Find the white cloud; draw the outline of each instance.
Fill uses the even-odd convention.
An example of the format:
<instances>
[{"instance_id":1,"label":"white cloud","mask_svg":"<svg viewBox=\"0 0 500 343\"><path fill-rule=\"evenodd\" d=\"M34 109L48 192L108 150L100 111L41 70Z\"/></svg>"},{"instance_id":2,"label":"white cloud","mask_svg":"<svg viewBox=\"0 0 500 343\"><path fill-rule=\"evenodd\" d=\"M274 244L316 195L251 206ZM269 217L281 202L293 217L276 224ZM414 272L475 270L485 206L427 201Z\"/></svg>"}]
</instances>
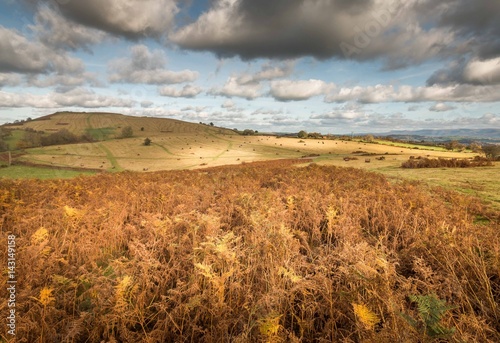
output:
<instances>
[{"instance_id":1,"label":"white cloud","mask_svg":"<svg viewBox=\"0 0 500 343\"><path fill-rule=\"evenodd\" d=\"M236 77L238 84L243 85L247 84L258 83L262 81L266 81L286 77L292 74L294 67L295 62L291 61L286 61L280 64L271 63L269 62L261 66L261 70L254 74L248 73L244 73Z\"/></svg>"},{"instance_id":2,"label":"white cloud","mask_svg":"<svg viewBox=\"0 0 500 343\"><path fill-rule=\"evenodd\" d=\"M435 101L440 102L485 102L500 101L500 86L493 86L455 85L444 86L438 85L423 87L416 87L405 85L396 88L391 85L382 85L364 87L356 86L351 88L345 87L337 88L325 97L325 102L336 102L357 101L361 103L411 102Z\"/></svg>"},{"instance_id":3,"label":"white cloud","mask_svg":"<svg viewBox=\"0 0 500 343\"><path fill-rule=\"evenodd\" d=\"M173 87L166 86L159 89L159 94L163 96L172 97L176 97L191 98L195 97L202 92L202 89L199 87L191 85L186 85L181 89L180 89Z\"/></svg>"},{"instance_id":4,"label":"white cloud","mask_svg":"<svg viewBox=\"0 0 500 343\"><path fill-rule=\"evenodd\" d=\"M272 81L270 93L276 100L283 101L293 101L306 100L312 97L320 95L324 95L332 91L336 86L332 83L327 83L321 80L311 79L309 80L300 80L296 81L290 80L286 80Z\"/></svg>"},{"instance_id":5,"label":"white cloud","mask_svg":"<svg viewBox=\"0 0 500 343\"><path fill-rule=\"evenodd\" d=\"M231 100L229 99L225 101L221 106L222 108L229 109L235 108L236 106L234 102Z\"/></svg>"},{"instance_id":6,"label":"white cloud","mask_svg":"<svg viewBox=\"0 0 500 343\"><path fill-rule=\"evenodd\" d=\"M0 73L0 88L6 86L16 86L20 84L21 83L21 79L20 75L16 74L8 73Z\"/></svg>"},{"instance_id":7,"label":"white cloud","mask_svg":"<svg viewBox=\"0 0 500 343\"><path fill-rule=\"evenodd\" d=\"M227 81L225 85L221 88L214 88L208 93L214 95L219 95L229 97L238 97L245 98L249 100L257 98L261 96L261 92L262 86L258 83L250 83L240 84L237 76L230 76Z\"/></svg>"},{"instance_id":8,"label":"white cloud","mask_svg":"<svg viewBox=\"0 0 500 343\"><path fill-rule=\"evenodd\" d=\"M429 108L430 111L437 112L444 112L452 110L456 108L456 107L443 103L436 103Z\"/></svg>"},{"instance_id":9,"label":"white cloud","mask_svg":"<svg viewBox=\"0 0 500 343\"><path fill-rule=\"evenodd\" d=\"M199 73L195 71L190 70L172 71L165 69L166 63L166 57L163 51L159 50L150 51L146 45L136 45L131 48L131 57L112 60L109 64L110 73L109 78L110 82L117 83L152 84L174 84L195 81L198 77Z\"/></svg>"},{"instance_id":10,"label":"white cloud","mask_svg":"<svg viewBox=\"0 0 500 343\"><path fill-rule=\"evenodd\" d=\"M469 62L465 68L463 76L465 81L470 83L481 84L496 84L500 83L500 57L482 61L478 60L474 60Z\"/></svg>"},{"instance_id":11,"label":"white cloud","mask_svg":"<svg viewBox=\"0 0 500 343\"><path fill-rule=\"evenodd\" d=\"M0 107L7 108L34 107L32 108L54 108L71 107L94 108L119 107L131 107L135 105L135 100L119 98L97 94L90 90L82 88L75 88L63 93L52 93L41 95L23 93L25 94L9 93L0 91Z\"/></svg>"},{"instance_id":12,"label":"white cloud","mask_svg":"<svg viewBox=\"0 0 500 343\"><path fill-rule=\"evenodd\" d=\"M0 91L0 108L19 108L23 107L42 108L54 108L59 107L57 103L47 95L43 95L10 93L6 92Z\"/></svg>"}]
</instances>

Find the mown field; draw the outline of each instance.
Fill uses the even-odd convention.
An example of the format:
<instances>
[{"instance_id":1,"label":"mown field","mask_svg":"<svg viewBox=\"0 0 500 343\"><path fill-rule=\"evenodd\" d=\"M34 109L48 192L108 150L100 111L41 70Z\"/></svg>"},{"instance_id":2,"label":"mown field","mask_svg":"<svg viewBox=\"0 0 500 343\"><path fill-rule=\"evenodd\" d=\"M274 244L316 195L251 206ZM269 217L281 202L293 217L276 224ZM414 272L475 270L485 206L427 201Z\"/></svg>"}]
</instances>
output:
<instances>
[{"instance_id":1,"label":"mown field","mask_svg":"<svg viewBox=\"0 0 500 343\"><path fill-rule=\"evenodd\" d=\"M312 164L301 168L295 166L303 161L283 160L197 170L169 171L146 173L128 172L60 180L0 180L1 242L6 247L8 234L16 236L16 318L17 341L38 342L420 342L436 341L463 342L500 342L500 214L483 206L476 198L437 188L429 188L413 182L390 183L384 176L359 169ZM1 325L0 337L8 342L6 325ZM0 260L7 261L7 249L0 249ZM7 301L1 301L0 312L7 313ZM1 277L5 286L8 276L4 272ZM2 287L2 297L6 300L6 288Z\"/></svg>"}]
</instances>

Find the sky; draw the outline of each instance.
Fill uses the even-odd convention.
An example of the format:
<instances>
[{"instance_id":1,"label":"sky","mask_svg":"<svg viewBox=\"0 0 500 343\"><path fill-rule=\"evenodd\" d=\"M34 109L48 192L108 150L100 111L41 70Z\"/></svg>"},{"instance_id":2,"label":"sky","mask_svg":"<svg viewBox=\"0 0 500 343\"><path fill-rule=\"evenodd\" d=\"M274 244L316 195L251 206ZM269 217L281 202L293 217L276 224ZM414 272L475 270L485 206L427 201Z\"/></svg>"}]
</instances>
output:
<instances>
[{"instance_id":1,"label":"sky","mask_svg":"<svg viewBox=\"0 0 500 343\"><path fill-rule=\"evenodd\" d=\"M500 0L406 0L101 0L0 0L0 124L44 115L60 111L115 112L130 115L168 118L208 123L230 128L258 130L262 132L296 132L300 130L325 133L375 133L409 129L500 128Z\"/></svg>"}]
</instances>

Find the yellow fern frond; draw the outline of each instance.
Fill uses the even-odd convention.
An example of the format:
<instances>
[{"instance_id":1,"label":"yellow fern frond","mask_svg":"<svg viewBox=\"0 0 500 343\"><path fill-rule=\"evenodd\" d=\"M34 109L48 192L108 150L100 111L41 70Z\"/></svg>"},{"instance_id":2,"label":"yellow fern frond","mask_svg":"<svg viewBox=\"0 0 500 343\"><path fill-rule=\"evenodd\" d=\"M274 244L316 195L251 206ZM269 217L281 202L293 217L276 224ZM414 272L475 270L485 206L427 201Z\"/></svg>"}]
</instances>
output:
<instances>
[{"instance_id":1,"label":"yellow fern frond","mask_svg":"<svg viewBox=\"0 0 500 343\"><path fill-rule=\"evenodd\" d=\"M71 217L76 217L79 213L79 211L78 210L73 208L66 205L65 204L64 209L66 216Z\"/></svg>"},{"instance_id":2,"label":"yellow fern frond","mask_svg":"<svg viewBox=\"0 0 500 343\"><path fill-rule=\"evenodd\" d=\"M43 306L47 306L51 304L55 301L55 299L52 295L53 289L45 287L40 291L40 294L38 300Z\"/></svg>"},{"instance_id":3,"label":"yellow fern frond","mask_svg":"<svg viewBox=\"0 0 500 343\"><path fill-rule=\"evenodd\" d=\"M46 241L48 238L48 230L42 227L41 226L31 237L31 242L33 245L37 245L42 243Z\"/></svg>"},{"instance_id":4,"label":"yellow fern frond","mask_svg":"<svg viewBox=\"0 0 500 343\"><path fill-rule=\"evenodd\" d=\"M364 304L360 304L352 303L353 308L357 319L366 329L371 330L373 329L375 325L379 323L380 321L379 317L373 312L365 305Z\"/></svg>"},{"instance_id":5,"label":"yellow fern frond","mask_svg":"<svg viewBox=\"0 0 500 343\"><path fill-rule=\"evenodd\" d=\"M264 335L268 338L277 335L279 330L281 326L279 323L282 316L282 315L271 314L261 320L260 322L259 329L260 333Z\"/></svg>"}]
</instances>

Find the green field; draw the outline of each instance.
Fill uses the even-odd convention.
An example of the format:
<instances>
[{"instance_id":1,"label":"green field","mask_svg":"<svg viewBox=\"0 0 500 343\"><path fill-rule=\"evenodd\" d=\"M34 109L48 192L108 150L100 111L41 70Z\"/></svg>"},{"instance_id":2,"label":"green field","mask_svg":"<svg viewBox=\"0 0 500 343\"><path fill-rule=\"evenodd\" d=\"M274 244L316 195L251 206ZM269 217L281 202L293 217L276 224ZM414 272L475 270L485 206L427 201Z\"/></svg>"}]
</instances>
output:
<instances>
[{"instance_id":1,"label":"green field","mask_svg":"<svg viewBox=\"0 0 500 343\"><path fill-rule=\"evenodd\" d=\"M73 178L79 176L92 175L96 172L86 171L82 171L62 170L50 168L43 167L21 166L16 165L5 168L0 168L0 178L19 179L29 179L33 178L42 179L47 179L62 178L60 179Z\"/></svg>"}]
</instances>

